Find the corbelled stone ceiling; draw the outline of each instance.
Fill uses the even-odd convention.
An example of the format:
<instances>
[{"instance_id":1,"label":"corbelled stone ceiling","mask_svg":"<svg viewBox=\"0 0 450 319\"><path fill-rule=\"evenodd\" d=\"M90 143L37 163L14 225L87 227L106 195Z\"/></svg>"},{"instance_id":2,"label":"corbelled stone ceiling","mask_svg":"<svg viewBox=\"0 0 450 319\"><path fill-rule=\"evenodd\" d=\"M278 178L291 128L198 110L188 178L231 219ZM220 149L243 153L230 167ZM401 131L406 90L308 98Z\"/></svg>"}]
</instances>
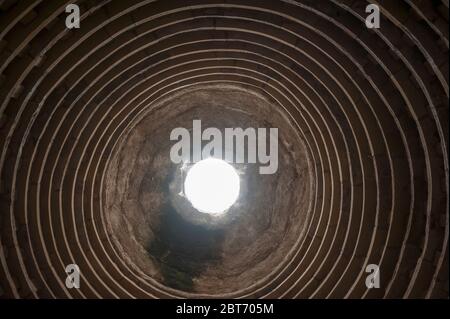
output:
<instances>
[{"instance_id":1,"label":"corbelled stone ceiling","mask_svg":"<svg viewBox=\"0 0 450 319\"><path fill-rule=\"evenodd\" d=\"M448 124L449 68L448 0L326 0L279 1L223 0L95 0L0 0L0 298L448 298ZM190 129L197 118L204 128L251 127L278 127L278 172L261 176L256 164L235 164L241 182L239 198L226 215L217 219L198 212L179 194L185 168L170 161L171 131L179 126ZM76 264L82 273L80 289L71 289L66 283L66 265ZM77 4L80 10L80 28L66 27L66 5ZM380 10L380 28L366 27L367 4L377 4ZM367 265L379 266L379 289L366 286Z\"/></svg>"}]
</instances>

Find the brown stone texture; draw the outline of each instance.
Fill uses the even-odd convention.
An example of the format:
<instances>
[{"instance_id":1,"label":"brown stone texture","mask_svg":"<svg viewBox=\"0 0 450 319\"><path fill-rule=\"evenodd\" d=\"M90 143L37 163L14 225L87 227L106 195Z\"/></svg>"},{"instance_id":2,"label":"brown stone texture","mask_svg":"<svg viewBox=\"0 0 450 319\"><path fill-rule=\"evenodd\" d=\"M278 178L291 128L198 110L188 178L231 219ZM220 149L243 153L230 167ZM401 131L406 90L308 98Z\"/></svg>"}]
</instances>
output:
<instances>
[{"instance_id":1,"label":"brown stone texture","mask_svg":"<svg viewBox=\"0 0 450 319\"><path fill-rule=\"evenodd\" d=\"M448 238L449 232L448 189L448 1L275 0L271 1L231 0L104 0L0 0L0 298L191 298L214 297L251 298L448 298ZM183 170L169 160L171 129L178 127L191 128L193 119L202 119L202 127L279 127L279 170L273 175L258 175L258 164L235 164L241 178L241 194L225 219L217 220L198 214L176 196ZM65 266L74 262L81 268L81 289L67 289ZM376 3L381 11L381 28L369 30L365 24L367 4ZM78 3L81 14L80 29L66 29L66 4ZM368 289L365 283L367 264L380 265L380 288Z\"/></svg>"}]
</instances>

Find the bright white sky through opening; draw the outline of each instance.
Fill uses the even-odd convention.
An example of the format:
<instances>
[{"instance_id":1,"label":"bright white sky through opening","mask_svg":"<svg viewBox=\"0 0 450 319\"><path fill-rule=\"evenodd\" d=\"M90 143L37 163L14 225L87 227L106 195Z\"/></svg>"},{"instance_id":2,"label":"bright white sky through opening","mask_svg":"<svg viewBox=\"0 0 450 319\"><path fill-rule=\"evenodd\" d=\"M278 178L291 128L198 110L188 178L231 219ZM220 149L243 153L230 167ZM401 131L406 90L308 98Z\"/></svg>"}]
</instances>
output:
<instances>
[{"instance_id":1,"label":"bright white sky through opening","mask_svg":"<svg viewBox=\"0 0 450 319\"><path fill-rule=\"evenodd\" d=\"M184 191L187 198L196 209L204 213L213 214L218 214L224 212L234 204L238 197L240 189L240 181L239 176L233 166L222 160L213 158L208 158L194 164L188 171L184 184Z\"/></svg>"}]
</instances>

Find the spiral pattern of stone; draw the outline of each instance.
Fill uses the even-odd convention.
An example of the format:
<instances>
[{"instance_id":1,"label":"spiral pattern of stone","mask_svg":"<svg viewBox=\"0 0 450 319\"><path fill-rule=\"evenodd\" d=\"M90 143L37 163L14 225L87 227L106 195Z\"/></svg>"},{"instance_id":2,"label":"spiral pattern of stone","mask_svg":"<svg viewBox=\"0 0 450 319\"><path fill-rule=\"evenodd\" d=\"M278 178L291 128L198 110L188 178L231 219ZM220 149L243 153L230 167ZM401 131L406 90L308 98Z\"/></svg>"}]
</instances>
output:
<instances>
[{"instance_id":1,"label":"spiral pattern of stone","mask_svg":"<svg viewBox=\"0 0 450 319\"><path fill-rule=\"evenodd\" d=\"M448 298L448 58L448 0L386 0L380 1L330 0L275 1L219 0L90 0L72 1L50 0L0 0L0 298L178 298L182 297L331 298ZM227 275L215 294L212 280L221 280L214 268L204 277L199 276L197 289L182 289L164 281L139 253L138 240L126 244L126 233L115 233L110 225L114 210L120 211L130 199L137 198L126 211L135 212L133 204L157 202L149 190L145 194L118 178L115 185L113 176L120 175L121 146L125 145L136 151L152 148L132 139L141 122L149 129L160 132L178 118L155 107L184 93L208 100L208 90L229 90L253 95L277 109L288 122L283 139L285 166L304 178L289 180L289 174L264 184L261 194L286 196L286 201L274 201L270 217L279 216L269 227L280 248L263 258L236 246L238 237L230 237L230 253L237 251L237 263L221 266ZM75 262L82 271L81 289L67 289L65 267ZM365 25L367 4L375 3L381 8L381 28L368 30ZM378 264L381 272L381 288L368 290L365 283L367 264ZM81 9L80 29L67 29L65 7L74 1ZM132 189L115 207L111 191ZM255 123L277 121L271 112L259 112ZM255 230L255 246L268 247L263 231ZM214 123L213 109L197 111ZM150 188L158 173L145 175ZM231 125L240 115L223 115ZM157 173L160 163L150 157ZM251 121L253 111L245 107ZM222 105L226 95L215 104Z\"/></svg>"}]
</instances>

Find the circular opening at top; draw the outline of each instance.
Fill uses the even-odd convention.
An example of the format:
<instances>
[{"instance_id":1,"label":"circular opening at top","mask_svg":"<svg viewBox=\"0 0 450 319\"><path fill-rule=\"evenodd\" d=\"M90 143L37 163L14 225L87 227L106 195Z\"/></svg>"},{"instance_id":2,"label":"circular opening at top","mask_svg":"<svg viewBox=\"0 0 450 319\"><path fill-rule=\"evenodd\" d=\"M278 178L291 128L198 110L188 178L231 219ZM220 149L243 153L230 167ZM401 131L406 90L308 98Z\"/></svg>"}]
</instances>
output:
<instances>
[{"instance_id":1,"label":"circular opening at top","mask_svg":"<svg viewBox=\"0 0 450 319\"><path fill-rule=\"evenodd\" d=\"M240 181L239 176L234 167L222 160L211 158L203 160L193 165L187 173L184 183L184 192L189 201L191 202L192 206L201 212L211 214L216 214L223 213L234 204L238 197L240 189Z\"/></svg>"}]
</instances>

